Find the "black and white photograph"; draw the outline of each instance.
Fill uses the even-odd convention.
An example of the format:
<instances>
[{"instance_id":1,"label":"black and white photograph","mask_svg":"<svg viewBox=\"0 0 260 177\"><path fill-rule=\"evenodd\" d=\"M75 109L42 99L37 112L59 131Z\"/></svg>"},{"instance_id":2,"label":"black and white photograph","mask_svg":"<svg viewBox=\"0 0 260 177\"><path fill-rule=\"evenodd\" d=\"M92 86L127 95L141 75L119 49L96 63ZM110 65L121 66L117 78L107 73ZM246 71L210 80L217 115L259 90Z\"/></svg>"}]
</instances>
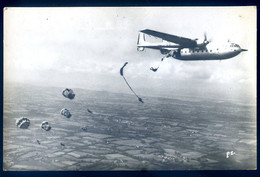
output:
<instances>
[{"instance_id":1,"label":"black and white photograph","mask_svg":"<svg viewBox=\"0 0 260 177\"><path fill-rule=\"evenodd\" d=\"M4 7L4 65L3 134L3 171L107 171L226 170L256 170L257 166L257 93L256 85L257 61L256 57L257 45L256 6L233 6L197 7Z\"/></svg>"}]
</instances>

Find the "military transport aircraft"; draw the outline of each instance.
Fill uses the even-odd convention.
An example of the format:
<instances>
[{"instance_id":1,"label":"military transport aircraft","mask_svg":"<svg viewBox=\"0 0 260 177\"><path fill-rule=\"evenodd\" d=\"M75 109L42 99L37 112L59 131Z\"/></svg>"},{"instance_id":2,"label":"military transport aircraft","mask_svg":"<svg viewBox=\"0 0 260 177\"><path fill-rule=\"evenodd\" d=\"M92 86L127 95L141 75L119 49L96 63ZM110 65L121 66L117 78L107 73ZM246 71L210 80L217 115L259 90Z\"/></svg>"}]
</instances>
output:
<instances>
[{"instance_id":1,"label":"military transport aircraft","mask_svg":"<svg viewBox=\"0 0 260 177\"><path fill-rule=\"evenodd\" d=\"M199 44L198 39L191 39L177 36L147 29L146 29L139 32L137 44L137 51L144 51L145 48L156 49L160 51L164 56L162 59L170 57L181 60L219 60L228 59L233 57L239 54L244 51L248 51L245 49L241 49L239 45L229 41L224 45L219 46L213 45L208 45L211 41L207 40L206 34L204 34L204 41ZM145 40L145 34L158 38L161 38L163 41L160 43L150 43Z\"/></svg>"}]
</instances>

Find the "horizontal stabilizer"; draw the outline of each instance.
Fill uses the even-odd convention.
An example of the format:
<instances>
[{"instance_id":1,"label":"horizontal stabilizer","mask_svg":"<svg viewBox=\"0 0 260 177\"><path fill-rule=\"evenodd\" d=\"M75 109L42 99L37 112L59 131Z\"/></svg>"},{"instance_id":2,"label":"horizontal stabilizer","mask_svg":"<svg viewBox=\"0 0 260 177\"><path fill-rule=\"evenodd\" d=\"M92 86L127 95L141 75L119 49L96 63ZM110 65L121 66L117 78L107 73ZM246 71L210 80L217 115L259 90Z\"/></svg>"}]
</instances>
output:
<instances>
[{"instance_id":1,"label":"horizontal stabilizer","mask_svg":"<svg viewBox=\"0 0 260 177\"><path fill-rule=\"evenodd\" d=\"M145 40L145 36L144 33L139 33L138 35L137 46L137 50L140 51L144 51L145 47L142 47L142 45L146 44Z\"/></svg>"}]
</instances>

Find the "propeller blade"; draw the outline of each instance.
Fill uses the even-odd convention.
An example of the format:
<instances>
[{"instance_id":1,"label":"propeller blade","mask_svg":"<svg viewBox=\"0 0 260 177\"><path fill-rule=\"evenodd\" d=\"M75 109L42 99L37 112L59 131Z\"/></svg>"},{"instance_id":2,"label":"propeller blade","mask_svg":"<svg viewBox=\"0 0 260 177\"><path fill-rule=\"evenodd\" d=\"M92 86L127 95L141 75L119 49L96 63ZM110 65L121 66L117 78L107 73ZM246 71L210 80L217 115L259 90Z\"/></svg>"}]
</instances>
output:
<instances>
[{"instance_id":1,"label":"propeller blade","mask_svg":"<svg viewBox=\"0 0 260 177\"><path fill-rule=\"evenodd\" d=\"M204 34L204 41L207 41L207 35L205 31Z\"/></svg>"},{"instance_id":2,"label":"propeller blade","mask_svg":"<svg viewBox=\"0 0 260 177\"><path fill-rule=\"evenodd\" d=\"M207 33L205 31L204 33L204 42L203 40L204 45L210 44L209 43L213 40L209 39L208 41L207 37Z\"/></svg>"}]
</instances>

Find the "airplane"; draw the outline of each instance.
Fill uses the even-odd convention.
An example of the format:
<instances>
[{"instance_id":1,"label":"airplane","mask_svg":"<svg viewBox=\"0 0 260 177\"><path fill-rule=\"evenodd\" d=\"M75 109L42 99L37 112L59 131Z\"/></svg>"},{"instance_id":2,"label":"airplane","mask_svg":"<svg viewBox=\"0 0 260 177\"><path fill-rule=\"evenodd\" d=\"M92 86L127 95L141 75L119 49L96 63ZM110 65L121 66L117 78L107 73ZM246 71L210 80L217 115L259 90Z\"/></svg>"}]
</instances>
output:
<instances>
[{"instance_id":1,"label":"airplane","mask_svg":"<svg viewBox=\"0 0 260 177\"><path fill-rule=\"evenodd\" d=\"M140 31L138 36L137 47L137 51L143 51L147 48L153 49L160 50L161 54L166 55L162 59L170 57L180 60L190 61L193 60L220 60L229 59L236 56L242 52L247 51L247 49L242 49L238 44L232 43L229 41L224 45L219 46L209 45L211 41L207 40L206 34L204 34L204 41L199 44L198 39L191 39L177 36L152 30L148 29ZM145 40L145 35L154 36L152 37L161 38L163 41L160 43L150 43Z\"/></svg>"}]
</instances>

